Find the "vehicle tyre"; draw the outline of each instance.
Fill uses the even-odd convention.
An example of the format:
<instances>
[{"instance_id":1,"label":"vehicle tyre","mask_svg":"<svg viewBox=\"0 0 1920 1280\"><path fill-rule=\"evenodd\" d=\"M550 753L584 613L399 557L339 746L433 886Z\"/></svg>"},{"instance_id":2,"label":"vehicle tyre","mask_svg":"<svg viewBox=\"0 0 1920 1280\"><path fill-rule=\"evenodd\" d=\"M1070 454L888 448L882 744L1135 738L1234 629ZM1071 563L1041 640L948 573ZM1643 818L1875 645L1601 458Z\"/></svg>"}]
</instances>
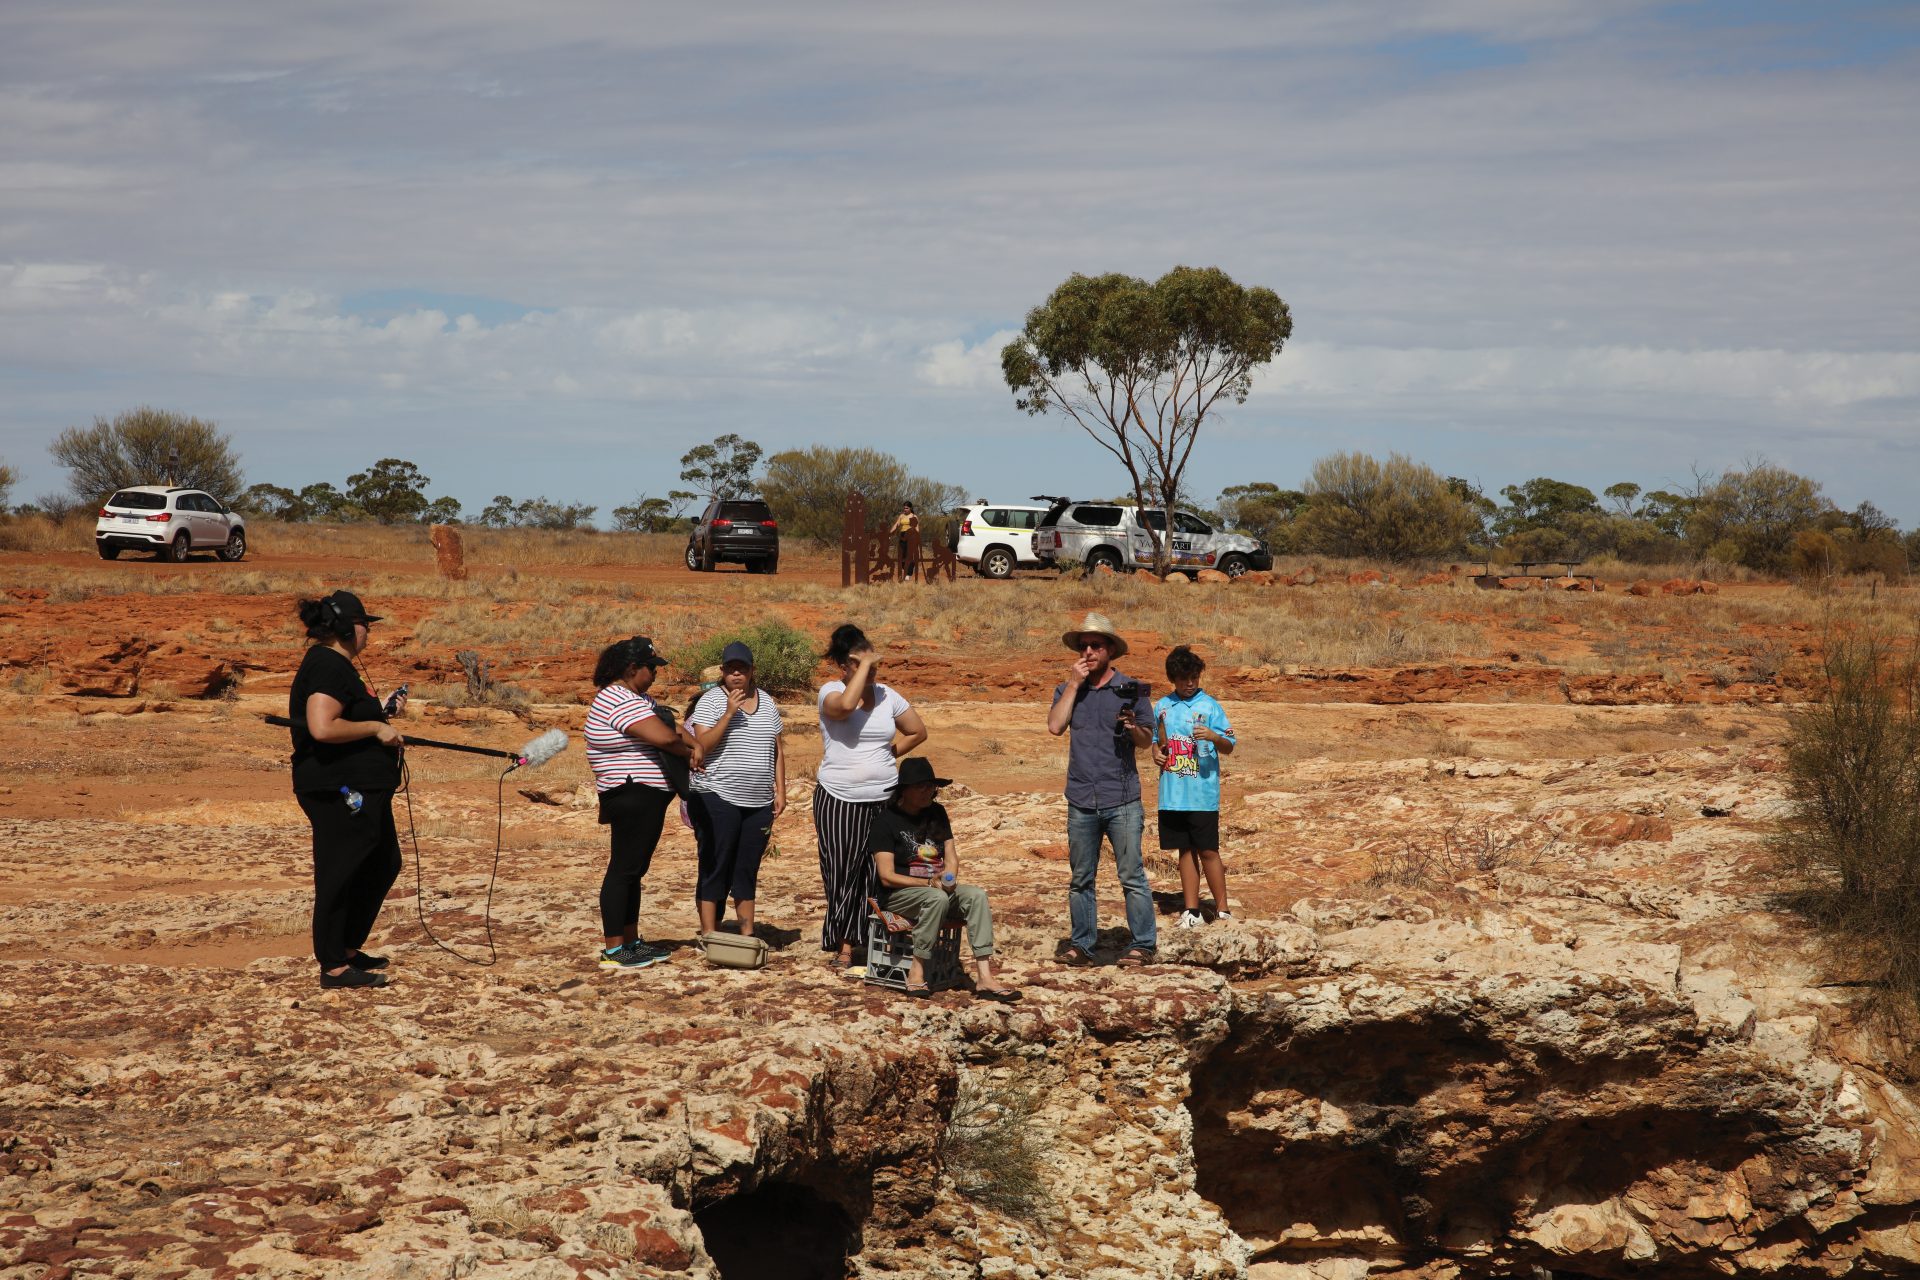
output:
<instances>
[{"instance_id":1,"label":"vehicle tyre","mask_svg":"<svg viewBox=\"0 0 1920 1280\"><path fill-rule=\"evenodd\" d=\"M700 571L713 573L720 561L710 541L702 550L700 556Z\"/></svg>"},{"instance_id":2,"label":"vehicle tyre","mask_svg":"<svg viewBox=\"0 0 1920 1280\"><path fill-rule=\"evenodd\" d=\"M184 530L175 536L164 553L164 558L173 563L183 563L189 559L191 548L190 535Z\"/></svg>"},{"instance_id":3,"label":"vehicle tyre","mask_svg":"<svg viewBox=\"0 0 1920 1280\"><path fill-rule=\"evenodd\" d=\"M109 561L118 559L121 548L100 541L97 545L97 550L100 558Z\"/></svg>"},{"instance_id":4,"label":"vehicle tyre","mask_svg":"<svg viewBox=\"0 0 1920 1280\"><path fill-rule=\"evenodd\" d=\"M1015 567L1015 557L1009 549L998 545L987 549L983 554L977 566L977 572L982 576L992 579L1005 579L1010 577Z\"/></svg>"},{"instance_id":5,"label":"vehicle tyre","mask_svg":"<svg viewBox=\"0 0 1920 1280\"><path fill-rule=\"evenodd\" d=\"M778 574L778 557L777 555L768 559L764 563L763 572L770 575Z\"/></svg>"},{"instance_id":6,"label":"vehicle tyre","mask_svg":"<svg viewBox=\"0 0 1920 1280\"><path fill-rule=\"evenodd\" d=\"M772 571L773 561L762 559L746 561L745 567L750 574L764 574Z\"/></svg>"},{"instance_id":7,"label":"vehicle tyre","mask_svg":"<svg viewBox=\"0 0 1920 1280\"><path fill-rule=\"evenodd\" d=\"M1233 553L1223 557L1219 564L1220 571L1233 578L1237 578L1247 572L1250 567L1246 557L1237 553Z\"/></svg>"},{"instance_id":8,"label":"vehicle tyre","mask_svg":"<svg viewBox=\"0 0 1920 1280\"><path fill-rule=\"evenodd\" d=\"M1115 572L1120 572L1121 562L1119 555L1113 548L1104 546L1094 549L1087 557L1085 563L1088 572L1093 572L1103 565Z\"/></svg>"},{"instance_id":9,"label":"vehicle tyre","mask_svg":"<svg viewBox=\"0 0 1920 1280\"><path fill-rule=\"evenodd\" d=\"M229 562L240 562L246 554L246 538L243 530L235 529L230 532L229 538L218 553L219 559Z\"/></svg>"},{"instance_id":10,"label":"vehicle tyre","mask_svg":"<svg viewBox=\"0 0 1920 1280\"><path fill-rule=\"evenodd\" d=\"M697 572L701 570L702 566L699 555L693 542L690 539L685 552L685 563L688 570Z\"/></svg>"}]
</instances>

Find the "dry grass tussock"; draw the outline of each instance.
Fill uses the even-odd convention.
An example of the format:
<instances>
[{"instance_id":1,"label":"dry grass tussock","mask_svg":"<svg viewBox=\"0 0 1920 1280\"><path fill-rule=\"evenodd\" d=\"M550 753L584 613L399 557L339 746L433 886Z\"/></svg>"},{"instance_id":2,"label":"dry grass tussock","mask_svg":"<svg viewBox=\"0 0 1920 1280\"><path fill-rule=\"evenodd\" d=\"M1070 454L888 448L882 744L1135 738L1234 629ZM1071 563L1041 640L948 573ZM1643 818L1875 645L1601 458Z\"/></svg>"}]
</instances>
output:
<instances>
[{"instance_id":1,"label":"dry grass tussock","mask_svg":"<svg viewBox=\"0 0 1920 1280\"><path fill-rule=\"evenodd\" d=\"M686 540L684 535L627 533L582 530L495 529L461 524L458 528L469 564L520 565L550 564L579 566L652 565L680 563ZM256 546L352 559L431 564L435 559L427 525L326 524L288 524L276 521L251 520L248 529Z\"/></svg>"},{"instance_id":2,"label":"dry grass tussock","mask_svg":"<svg viewBox=\"0 0 1920 1280\"><path fill-rule=\"evenodd\" d=\"M1860 631L1831 638L1824 651L1825 699L1789 717L1786 776L1792 808L1771 846L1792 887L1787 901L1810 920L1825 940L1837 977L1871 992L1870 1005L1908 1032L1920 1025L1920 657L1908 642L1896 645L1885 632Z\"/></svg>"}]
</instances>

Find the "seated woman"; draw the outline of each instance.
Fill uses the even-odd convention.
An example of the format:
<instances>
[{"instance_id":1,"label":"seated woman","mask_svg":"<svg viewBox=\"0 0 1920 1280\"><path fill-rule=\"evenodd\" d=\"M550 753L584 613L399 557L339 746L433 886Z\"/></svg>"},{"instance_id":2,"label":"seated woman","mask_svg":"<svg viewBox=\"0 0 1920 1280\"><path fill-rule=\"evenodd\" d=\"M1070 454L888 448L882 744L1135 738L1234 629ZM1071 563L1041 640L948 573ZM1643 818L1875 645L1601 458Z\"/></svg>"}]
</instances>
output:
<instances>
[{"instance_id":1,"label":"seated woman","mask_svg":"<svg viewBox=\"0 0 1920 1280\"><path fill-rule=\"evenodd\" d=\"M901 762L892 798L874 817L869 843L883 895L882 907L914 922L911 964L906 989L909 996L926 997L931 994L924 969L943 921L955 912L964 920L976 964L975 997L1009 1004L1020 998L1018 990L999 984L992 966L993 942L991 915L986 892L977 886L957 884L958 858L953 833L944 807L934 801L937 788L952 781L936 777L929 761L915 756Z\"/></svg>"}]
</instances>

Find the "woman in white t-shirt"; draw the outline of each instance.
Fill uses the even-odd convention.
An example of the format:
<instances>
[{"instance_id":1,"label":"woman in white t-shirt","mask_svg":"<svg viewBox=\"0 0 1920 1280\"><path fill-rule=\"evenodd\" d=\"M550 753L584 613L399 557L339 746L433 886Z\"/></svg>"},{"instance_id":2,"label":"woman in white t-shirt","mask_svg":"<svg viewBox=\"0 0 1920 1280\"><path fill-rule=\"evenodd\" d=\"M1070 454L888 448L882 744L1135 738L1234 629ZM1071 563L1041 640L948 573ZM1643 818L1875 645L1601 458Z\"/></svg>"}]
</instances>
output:
<instances>
[{"instance_id":1,"label":"woman in white t-shirt","mask_svg":"<svg viewBox=\"0 0 1920 1280\"><path fill-rule=\"evenodd\" d=\"M812 804L828 910L822 932L822 950L835 954L835 967L852 968L856 948L865 946L865 906L872 866L868 843L874 815L888 801L896 780L896 760L925 741L928 733L920 717L897 692L876 680L877 656L865 633L849 622L833 631L826 657L841 668L842 679L828 682L819 691L818 704L823 753Z\"/></svg>"},{"instance_id":2,"label":"woman in white t-shirt","mask_svg":"<svg viewBox=\"0 0 1920 1280\"><path fill-rule=\"evenodd\" d=\"M782 739L783 721L778 705L754 681L754 655L746 644L736 641L727 645L722 655L720 683L702 694L688 716L686 729L695 737L703 767L693 774L691 809L700 853L696 900L703 934L715 931L729 893L734 900L739 932L745 937L753 934L757 874L774 822L785 809L785 765Z\"/></svg>"},{"instance_id":3,"label":"woman in white t-shirt","mask_svg":"<svg viewBox=\"0 0 1920 1280\"><path fill-rule=\"evenodd\" d=\"M598 690L588 710L585 732L588 760L598 793L600 822L610 827L610 854L599 897L605 946L597 960L604 969L632 971L666 959L667 951L647 945L639 936L638 923L643 879L661 835L664 817L674 796L663 767L663 754L690 756L693 746L661 718L647 693L665 659L655 652L649 637L637 636L610 645L599 655L593 679Z\"/></svg>"}]
</instances>

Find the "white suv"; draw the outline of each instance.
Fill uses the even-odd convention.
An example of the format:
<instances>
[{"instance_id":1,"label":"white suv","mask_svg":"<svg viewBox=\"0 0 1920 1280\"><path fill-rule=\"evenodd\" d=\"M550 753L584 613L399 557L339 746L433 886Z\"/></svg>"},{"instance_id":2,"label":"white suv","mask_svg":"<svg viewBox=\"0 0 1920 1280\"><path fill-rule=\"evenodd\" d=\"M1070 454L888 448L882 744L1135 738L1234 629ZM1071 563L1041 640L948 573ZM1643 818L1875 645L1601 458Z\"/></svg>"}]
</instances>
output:
<instances>
[{"instance_id":1,"label":"white suv","mask_svg":"<svg viewBox=\"0 0 1920 1280\"><path fill-rule=\"evenodd\" d=\"M1154 564L1154 532L1165 532L1165 512L1160 509L1138 512L1132 504L1105 502L1079 502L1064 497L1052 499L1037 528L1033 543L1036 556L1050 567L1069 562L1121 571L1127 567L1148 568ZM1227 530L1218 531L1192 512L1176 510L1170 557L1173 569L1191 575L1210 567L1237 578L1249 570L1270 570L1274 561L1270 549L1257 538Z\"/></svg>"},{"instance_id":2,"label":"white suv","mask_svg":"<svg viewBox=\"0 0 1920 1280\"><path fill-rule=\"evenodd\" d=\"M948 512L948 545L959 560L972 566L978 575L994 579L1004 579L1011 576L1015 568L1041 568L1033 547L1033 531L1046 511L1045 506L978 503Z\"/></svg>"},{"instance_id":3,"label":"white suv","mask_svg":"<svg viewBox=\"0 0 1920 1280\"><path fill-rule=\"evenodd\" d=\"M115 560L122 550L154 551L161 558L176 562L185 561L193 551L214 550L223 561L240 561L246 553L246 536L243 518L201 490L153 486L131 486L115 492L100 510L96 526L96 546L101 559Z\"/></svg>"}]
</instances>

